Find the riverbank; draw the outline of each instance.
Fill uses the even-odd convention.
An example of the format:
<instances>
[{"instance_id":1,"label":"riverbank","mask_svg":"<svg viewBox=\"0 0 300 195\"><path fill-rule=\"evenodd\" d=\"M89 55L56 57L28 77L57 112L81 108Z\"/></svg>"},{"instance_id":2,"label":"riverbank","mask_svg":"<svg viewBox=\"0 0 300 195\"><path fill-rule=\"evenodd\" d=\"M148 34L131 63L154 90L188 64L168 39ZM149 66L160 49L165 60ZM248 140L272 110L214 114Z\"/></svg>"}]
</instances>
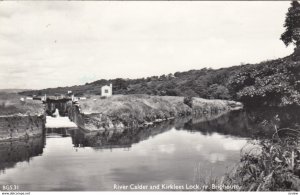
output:
<instances>
[{"instance_id":1,"label":"riverbank","mask_svg":"<svg viewBox=\"0 0 300 195\"><path fill-rule=\"evenodd\" d=\"M65 106L68 111L69 118L80 128L89 131L104 131L110 129L119 129L134 128L148 126L164 121L187 116L203 114L208 115L217 115L221 113L225 113L237 109L242 108L242 104L233 101L221 100L208 100L200 98L188 98L172 96L129 95L115 95L110 97L104 98L100 96L91 96L84 100L79 100L78 105L67 102ZM17 94L7 93L0 93L0 140L20 139L37 136L42 134L45 127L46 119L45 115L46 109L41 101L27 99L21 102L21 96Z\"/></svg>"},{"instance_id":2,"label":"riverbank","mask_svg":"<svg viewBox=\"0 0 300 195\"><path fill-rule=\"evenodd\" d=\"M44 112L45 114L44 108L42 102L32 100L20 101L21 96L15 93L0 93L0 141L3 140L26 139L30 137L38 136L42 135L45 124L45 117Z\"/></svg>"},{"instance_id":3,"label":"riverbank","mask_svg":"<svg viewBox=\"0 0 300 195\"><path fill-rule=\"evenodd\" d=\"M241 104L237 102L224 100L208 100L200 98L188 98L173 96L161 96L139 95L115 95L110 97L102 99L100 96L93 96L88 99L79 101L79 108L72 106L69 111L69 116L72 121L76 123L78 127L90 131L104 131L108 129L114 129L133 128L137 127L148 126L162 121L169 120L179 117L189 116L195 114L217 114L223 112L225 113L238 108L242 108Z\"/></svg>"}]
</instances>

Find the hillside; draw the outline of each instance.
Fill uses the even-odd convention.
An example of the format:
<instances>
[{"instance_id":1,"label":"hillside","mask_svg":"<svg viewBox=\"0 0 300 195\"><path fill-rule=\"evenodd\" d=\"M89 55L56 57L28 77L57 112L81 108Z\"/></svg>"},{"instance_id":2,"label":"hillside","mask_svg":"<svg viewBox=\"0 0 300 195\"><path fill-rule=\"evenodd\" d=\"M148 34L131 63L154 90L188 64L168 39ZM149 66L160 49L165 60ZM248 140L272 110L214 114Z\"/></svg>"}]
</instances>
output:
<instances>
[{"instance_id":1,"label":"hillside","mask_svg":"<svg viewBox=\"0 0 300 195\"><path fill-rule=\"evenodd\" d=\"M275 106L300 105L300 96L299 92L300 88L300 60L294 61L292 56L284 58L270 61L267 61L257 64L242 66L236 75L231 76L228 81L227 85L230 90L234 96L234 99L241 101L248 105L262 105Z\"/></svg>"},{"instance_id":2,"label":"hillside","mask_svg":"<svg viewBox=\"0 0 300 195\"><path fill-rule=\"evenodd\" d=\"M101 95L101 86L111 83L113 84L113 94L143 94L167 96L190 96L208 98L213 98L230 99L230 96L226 90L222 83L225 83L234 70L240 67L230 67L232 68L227 68L215 70L211 69L192 70L185 72L177 72L174 74L165 75L136 79L123 79L119 78L110 80L101 79L94 82L76 86L66 87L50 88L42 90L28 91L20 94L32 95L33 94L39 95L45 94L66 93L66 91L71 90L76 94L74 95L90 94ZM216 87L211 84L220 84L220 94L210 92Z\"/></svg>"},{"instance_id":3,"label":"hillside","mask_svg":"<svg viewBox=\"0 0 300 195\"><path fill-rule=\"evenodd\" d=\"M295 60L292 55L287 57L263 62L256 64L248 64L226 68L214 69L209 69L205 68L200 70L192 70L184 72L177 72L173 74L136 79L123 79L119 78L110 80L101 79L94 82L76 86L66 87L51 88L40 90L20 92L23 95L37 95L61 93L64 94L69 90L73 91L76 95L101 95L101 86L113 83L113 94L143 94L165 96L182 96L199 97L209 99L228 99L241 101L247 105L256 105L281 106L293 104L300 104L300 100L299 90L300 84L299 80L300 76L300 63L299 59Z\"/></svg>"}]
</instances>

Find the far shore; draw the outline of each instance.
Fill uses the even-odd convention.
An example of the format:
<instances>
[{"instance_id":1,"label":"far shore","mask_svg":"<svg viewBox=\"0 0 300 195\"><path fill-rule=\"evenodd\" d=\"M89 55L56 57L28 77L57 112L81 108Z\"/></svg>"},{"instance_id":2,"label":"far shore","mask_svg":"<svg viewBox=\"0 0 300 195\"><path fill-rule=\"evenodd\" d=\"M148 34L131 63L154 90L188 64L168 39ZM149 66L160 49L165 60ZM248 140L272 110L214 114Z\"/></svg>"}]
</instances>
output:
<instances>
[{"instance_id":1,"label":"far shore","mask_svg":"<svg viewBox=\"0 0 300 195\"><path fill-rule=\"evenodd\" d=\"M174 119L178 117L190 116L194 114L219 114L242 108L242 104L234 101L220 100L210 100L199 98L189 98L174 96L153 96L152 95L114 95L110 97L104 98L100 96L90 96L84 100L79 100L76 104L71 102L67 103L69 118L80 128L89 131L103 131L111 129L133 128L151 125L165 121ZM40 100L29 100L21 101L22 96L15 93L0 93L0 120L0 140L14 138L35 136L42 133L46 123L46 108Z\"/></svg>"}]
</instances>

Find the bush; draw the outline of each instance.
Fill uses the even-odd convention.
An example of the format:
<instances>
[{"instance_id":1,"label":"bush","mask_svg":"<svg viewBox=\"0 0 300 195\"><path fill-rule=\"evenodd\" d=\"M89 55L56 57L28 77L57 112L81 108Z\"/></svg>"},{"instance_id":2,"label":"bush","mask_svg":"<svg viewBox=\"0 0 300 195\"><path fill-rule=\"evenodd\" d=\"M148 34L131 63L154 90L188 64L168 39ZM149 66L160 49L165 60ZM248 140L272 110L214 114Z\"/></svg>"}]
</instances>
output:
<instances>
[{"instance_id":1,"label":"bush","mask_svg":"<svg viewBox=\"0 0 300 195\"><path fill-rule=\"evenodd\" d=\"M191 97L184 97L184 104L185 104L192 108L193 104L193 98Z\"/></svg>"},{"instance_id":2,"label":"bush","mask_svg":"<svg viewBox=\"0 0 300 195\"><path fill-rule=\"evenodd\" d=\"M210 84L208 91L210 95L209 96L210 99L228 99L230 98L229 91L225 86L216 84L212 84L211 86Z\"/></svg>"},{"instance_id":3,"label":"bush","mask_svg":"<svg viewBox=\"0 0 300 195\"><path fill-rule=\"evenodd\" d=\"M265 139L256 143L257 148L254 148L242 155L241 162L234 171L228 174L225 179L225 183L228 185L239 185L243 191L288 191L293 190L300 191L300 150L299 139L300 131L295 129L283 128L275 132L272 139Z\"/></svg>"}]
</instances>

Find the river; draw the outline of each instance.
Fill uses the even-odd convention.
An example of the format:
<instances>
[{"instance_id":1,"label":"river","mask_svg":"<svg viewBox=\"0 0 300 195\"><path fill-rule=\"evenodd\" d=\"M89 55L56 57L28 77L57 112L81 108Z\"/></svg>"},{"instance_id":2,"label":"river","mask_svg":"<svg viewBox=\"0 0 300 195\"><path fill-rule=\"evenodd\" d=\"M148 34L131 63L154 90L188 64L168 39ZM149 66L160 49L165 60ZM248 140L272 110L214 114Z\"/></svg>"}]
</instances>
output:
<instances>
[{"instance_id":1,"label":"river","mask_svg":"<svg viewBox=\"0 0 300 195\"><path fill-rule=\"evenodd\" d=\"M0 143L0 185L6 185L17 184L20 190L33 191L87 191L115 190L114 185L120 185L141 184L145 185L170 184L182 185L198 183L202 178L222 176L240 161L240 153L247 146L247 142L266 135L269 130L262 131L258 125L264 123L263 119L259 124L253 117L258 115L249 114L244 111L236 111L220 116L203 116L196 118L186 118L162 123L152 127L137 129L107 131L103 133L89 133L73 127L53 128L47 128L43 136L26 140ZM272 128L270 122L262 128Z\"/></svg>"}]
</instances>

